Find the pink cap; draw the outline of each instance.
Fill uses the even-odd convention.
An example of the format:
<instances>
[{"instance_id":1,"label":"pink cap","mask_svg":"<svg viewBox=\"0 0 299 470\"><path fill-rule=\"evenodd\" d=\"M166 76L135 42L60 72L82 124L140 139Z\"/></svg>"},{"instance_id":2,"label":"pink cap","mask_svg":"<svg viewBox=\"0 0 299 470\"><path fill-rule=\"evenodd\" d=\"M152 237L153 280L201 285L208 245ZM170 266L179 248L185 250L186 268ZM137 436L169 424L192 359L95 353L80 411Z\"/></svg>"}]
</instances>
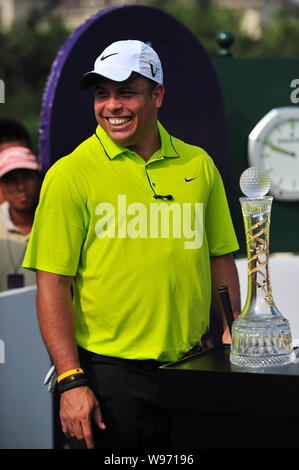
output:
<instances>
[{"instance_id":1,"label":"pink cap","mask_svg":"<svg viewBox=\"0 0 299 470\"><path fill-rule=\"evenodd\" d=\"M12 146L0 151L0 178L7 173L13 170L20 169L40 170L40 165L38 164L36 156L33 154L29 148L20 146Z\"/></svg>"}]
</instances>

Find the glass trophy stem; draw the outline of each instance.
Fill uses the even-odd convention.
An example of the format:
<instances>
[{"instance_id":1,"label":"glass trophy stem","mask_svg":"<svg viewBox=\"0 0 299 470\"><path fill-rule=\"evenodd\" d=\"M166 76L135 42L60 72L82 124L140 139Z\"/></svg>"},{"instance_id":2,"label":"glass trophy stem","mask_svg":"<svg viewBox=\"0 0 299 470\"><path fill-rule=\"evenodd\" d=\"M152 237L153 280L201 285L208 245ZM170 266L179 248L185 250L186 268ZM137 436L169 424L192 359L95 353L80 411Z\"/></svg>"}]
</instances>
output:
<instances>
[{"instance_id":1,"label":"glass trophy stem","mask_svg":"<svg viewBox=\"0 0 299 470\"><path fill-rule=\"evenodd\" d=\"M239 317L232 325L232 342L230 356L231 364L249 367L255 367L287 364L294 360L294 356L290 326L288 320L284 318L277 308L273 299L269 271L269 234L271 209L273 197L269 196L257 198L240 198L243 216L246 237L248 270L248 279L247 300Z\"/></svg>"}]
</instances>

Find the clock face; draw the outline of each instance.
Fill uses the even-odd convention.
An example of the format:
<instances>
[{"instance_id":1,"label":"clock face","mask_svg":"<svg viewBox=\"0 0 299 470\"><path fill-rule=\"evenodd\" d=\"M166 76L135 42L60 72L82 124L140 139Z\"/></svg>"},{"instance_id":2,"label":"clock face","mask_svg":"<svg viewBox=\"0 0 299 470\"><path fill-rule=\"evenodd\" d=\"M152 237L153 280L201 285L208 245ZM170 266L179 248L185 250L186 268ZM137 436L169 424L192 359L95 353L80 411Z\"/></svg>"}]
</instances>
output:
<instances>
[{"instance_id":1,"label":"clock face","mask_svg":"<svg viewBox=\"0 0 299 470\"><path fill-rule=\"evenodd\" d=\"M299 107L284 107L271 110L255 127L249 135L248 150L249 161L251 166L256 166L268 174L271 182L270 192L276 199L285 200L299 200Z\"/></svg>"}]
</instances>

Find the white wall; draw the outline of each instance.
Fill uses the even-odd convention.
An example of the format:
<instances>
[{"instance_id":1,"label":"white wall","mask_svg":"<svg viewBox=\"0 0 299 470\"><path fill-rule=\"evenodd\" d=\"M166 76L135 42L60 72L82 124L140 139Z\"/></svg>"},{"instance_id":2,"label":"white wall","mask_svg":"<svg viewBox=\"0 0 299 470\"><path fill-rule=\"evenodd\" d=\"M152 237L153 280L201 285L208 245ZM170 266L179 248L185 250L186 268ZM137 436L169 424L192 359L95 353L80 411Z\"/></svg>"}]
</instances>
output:
<instances>
[{"instance_id":1,"label":"white wall","mask_svg":"<svg viewBox=\"0 0 299 470\"><path fill-rule=\"evenodd\" d=\"M41 338L35 312L35 298L36 286L31 286L0 293L0 449L49 449L53 448L52 427L52 396L42 383L50 365L49 358Z\"/></svg>"},{"instance_id":2,"label":"white wall","mask_svg":"<svg viewBox=\"0 0 299 470\"><path fill-rule=\"evenodd\" d=\"M299 340L299 256L284 254L274 254L276 255L270 256L269 267L270 278L272 287L272 292L274 301L278 309L284 317L288 319L290 323L293 340ZM247 258L236 260L240 280L242 307L246 301L247 291Z\"/></svg>"}]
</instances>

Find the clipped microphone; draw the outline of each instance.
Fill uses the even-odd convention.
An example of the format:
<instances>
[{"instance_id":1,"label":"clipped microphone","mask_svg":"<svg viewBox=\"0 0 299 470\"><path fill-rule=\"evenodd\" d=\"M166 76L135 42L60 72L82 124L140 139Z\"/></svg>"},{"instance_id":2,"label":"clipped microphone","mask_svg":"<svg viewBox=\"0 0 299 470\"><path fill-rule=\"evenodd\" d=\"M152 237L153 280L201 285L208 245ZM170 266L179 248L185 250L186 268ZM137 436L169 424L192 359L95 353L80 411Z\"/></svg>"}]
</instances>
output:
<instances>
[{"instance_id":1,"label":"clipped microphone","mask_svg":"<svg viewBox=\"0 0 299 470\"><path fill-rule=\"evenodd\" d=\"M155 194L153 197L156 199L160 199L173 200L173 196L171 195L161 195Z\"/></svg>"}]
</instances>

